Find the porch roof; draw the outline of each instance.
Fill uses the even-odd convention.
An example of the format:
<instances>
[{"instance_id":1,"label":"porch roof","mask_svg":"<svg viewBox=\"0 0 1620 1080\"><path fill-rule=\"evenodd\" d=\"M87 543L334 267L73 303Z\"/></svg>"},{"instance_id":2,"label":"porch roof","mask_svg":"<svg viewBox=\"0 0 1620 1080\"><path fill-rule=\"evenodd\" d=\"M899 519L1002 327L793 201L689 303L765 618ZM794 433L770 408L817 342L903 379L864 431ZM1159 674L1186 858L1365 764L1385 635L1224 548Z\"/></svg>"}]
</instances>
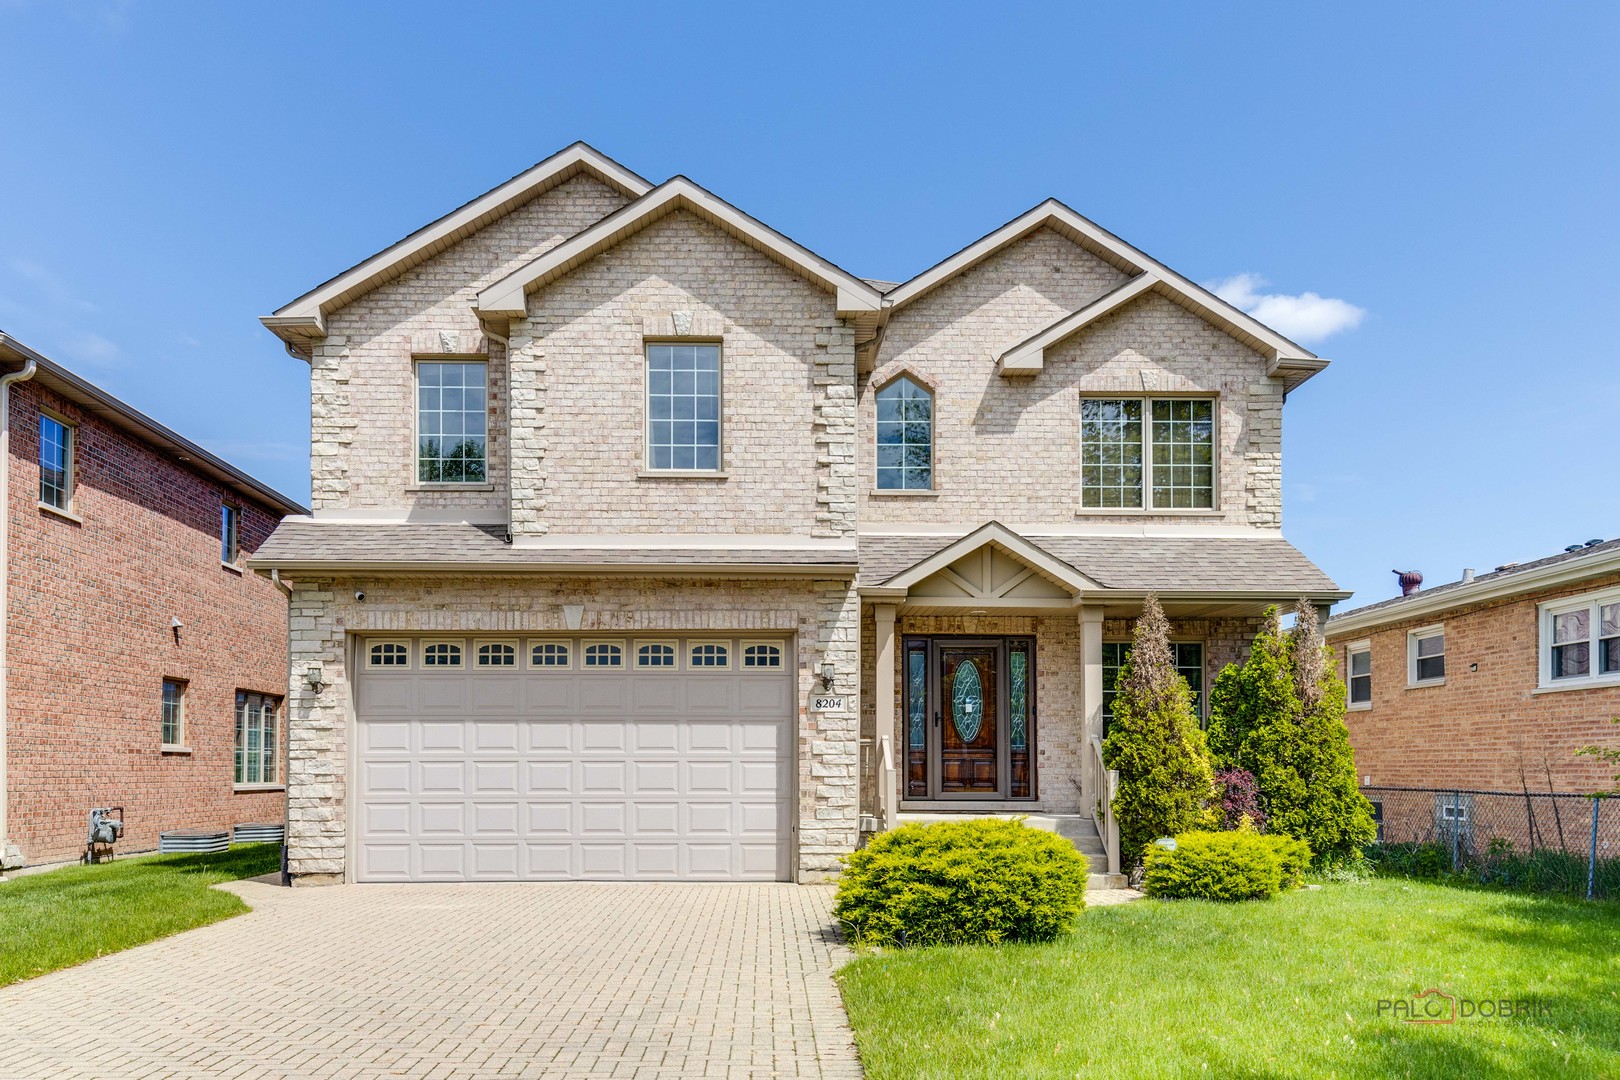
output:
<instances>
[{"instance_id":1,"label":"porch roof","mask_svg":"<svg viewBox=\"0 0 1620 1080\"><path fill-rule=\"evenodd\" d=\"M1280 536L1205 537L1199 536L1089 535L1044 535L1027 532L1016 534L1107 591L1211 594L1226 593L1339 599L1347 594L1295 547ZM860 568L857 583L864 587L880 587L968 534L864 535L859 540Z\"/></svg>"}]
</instances>

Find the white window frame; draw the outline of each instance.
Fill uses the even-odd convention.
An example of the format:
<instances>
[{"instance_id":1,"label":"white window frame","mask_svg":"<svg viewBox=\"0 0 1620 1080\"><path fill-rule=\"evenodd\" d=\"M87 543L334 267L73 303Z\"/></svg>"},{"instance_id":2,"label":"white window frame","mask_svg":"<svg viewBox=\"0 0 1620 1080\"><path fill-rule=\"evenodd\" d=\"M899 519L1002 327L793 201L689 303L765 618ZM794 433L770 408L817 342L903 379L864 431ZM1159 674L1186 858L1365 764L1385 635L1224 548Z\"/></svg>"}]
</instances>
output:
<instances>
[{"instance_id":1,"label":"white window frame","mask_svg":"<svg viewBox=\"0 0 1620 1080\"><path fill-rule=\"evenodd\" d=\"M241 506L227 501L221 501L221 557L222 565L234 569L240 555L240 534Z\"/></svg>"},{"instance_id":2,"label":"white window frame","mask_svg":"<svg viewBox=\"0 0 1620 1080\"><path fill-rule=\"evenodd\" d=\"M522 668L522 643L511 639L475 639L472 648L472 667L479 670L516 672ZM482 660L482 649L491 646L505 646L513 650L512 663L508 665L494 664L485 664Z\"/></svg>"},{"instance_id":3,"label":"white window frame","mask_svg":"<svg viewBox=\"0 0 1620 1080\"><path fill-rule=\"evenodd\" d=\"M1365 711L1372 709L1371 690L1372 669L1371 658L1371 640L1362 640L1347 644L1344 649L1344 665L1346 693L1346 710ZM1363 703L1351 700L1351 689L1354 677L1352 656L1367 654L1369 668L1368 675L1369 699Z\"/></svg>"},{"instance_id":4,"label":"white window frame","mask_svg":"<svg viewBox=\"0 0 1620 1080\"><path fill-rule=\"evenodd\" d=\"M163 676L160 686L160 750L167 752L182 752L187 750L187 701L189 685L188 680L176 677ZM171 741L162 738L163 719L161 715L162 704L161 689L173 684L177 688L176 703L176 720L175 724L177 739Z\"/></svg>"},{"instance_id":5,"label":"white window frame","mask_svg":"<svg viewBox=\"0 0 1620 1080\"><path fill-rule=\"evenodd\" d=\"M413 662L413 652L411 639L393 638L385 639L369 638L364 640L365 665L368 670L391 671L411 670ZM372 651L374 646L395 645L405 648L405 664L380 664L374 659Z\"/></svg>"},{"instance_id":6,"label":"white window frame","mask_svg":"<svg viewBox=\"0 0 1620 1080\"><path fill-rule=\"evenodd\" d=\"M1083 482L1079 485L1077 514L1084 515L1210 515L1222 512L1221 441L1220 397L1216 394L1177 393L1159 394L1112 394L1101 392L1081 394L1080 401L1138 401L1142 407L1143 448L1142 483L1141 487L1142 503L1141 507L1107 507L1086 505ZM1153 466L1152 405L1160 401L1208 401L1211 407L1211 505L1207 507L1157 508L1152 505L1152 472ZM1077 432L1081 439L1079 466L1084 467L1083 414L1076 416Z\"/></svg>"},{"instance_id":7,"label":"white window frame","mask_svg":"<svg viewBox=\"0 0 1620 1080\"><path fill-rule=\"evenodd\" d=\"M638 670L662 671L669 672L680 670L682 657L680 643L674 639L635 639L632 648L632 666ZM671 664L647 664L642 661L641 649L656 646L670 649Z\"/></svg>"},{"instance_id":8,"label":"white window frame","mask_svg":"<svg viewBox=\"0 0 1620 1080\"><path fill-rule=\"evenodd\" d=\"M489 425L488 413L491 397L490 373L491 367L486 357L420 355L412 357L412 440L410 450L410 481L407 488L442 490L483 490L492 488L490 463L492 437ZM434 481L421 479L421 391L420 370L421 364L460 365L481 365L484 369L484 481Z\"/></svg>"},{"instance_id":9,"label":"white window frame","mask_svg":"<svg viewBox=\"0 0 1620 1080\"><path fill-rule=\"evenodd\" d=\"M276 790L284 787L286 766L283 739L285 724L285 699L281 696L238 688L233 708L233 732L237 741L233 741L233 790L241 791L264 790ZM258 780L245 779L250 774L248 754L246 722L240 713L243 696L273 704L274 729L266 742L264 728L260 728L259 762L261 773ZM272 750L273 776L265 777L262 770L267 746ZM241 756L241 779L238 779L236 757Z\"/></svg>"},{"instance_id":10,"label":"white window frame","mask_svg":"<svg viewBox=\"0 0 1620 1080\"><path fill-rule=\"evenodd\" d=\"M685 643L684 661L688 671L697 672L710 672L731 671L734 666L733 658L736 648L733 642L727 639L690 639ZM700 664L696 662L694 655L696 649L704 646L715 646L724 649L722 662L717 664L712 663Z\"/></svg>"},{"instance_id":11,"label":"white window frame","mask_svg":"<svg viewBox=\"0 0 1620 1080\"><path fill-rule=\"evenodd\" d=\"M556 638L536 638L526 641L523 653L523 661L527 670L536 671L566 671L574 669L578 650L575 643L570 639ZM535 649L546 646L558 646L565 650L566 662L561 664L539 664L534 662Z\"/></svg>"},{"instance_id":12,"label":"white window frame","mask_svg":"<svg viewBox=\"0 0 1620 1080\"><path fill-rule=\"evenodd\" d=\"M1445 661L1449 653L1449 642L1445 641L1446 631L1443 624L1436 624L1409 631L1407 637L1408 672L1408 689L1445 685L1446 675L1435 678L1419 679L1417 674L1418 666L1418 641L1439 635L1442 639L1442 650L1439 656ZM1450 665L1446 663L1448 671Z\"/></svg>"},{"instance_id":13,"label":"white window frame","mask_svg":"<svg viewBox=\"0 0 1620 1080\"><path fill-rule=\"evenodd\" d=\"M642 466L643 474L652 476L705 477L725 476L727 463L726 412L726 352L723 340L716 338L644 338L642 345L642 375L643 449ZM717 352L717 380L716 402L718 433L715 469L660 467L653 464L651 400L651 348L660 346L691 346L714 347Z\"/></svg>"},{"instance_id":14,"label":"white window frame","mask_svg":"<svg viewBox=\"0 0 1620 1080\"><path fill-rule=\"evenodd\" d=\"M582 672L605 671L622 671L630 666L627 662L627 648L623 639L586 639L579 644L579 667ZM587 662L587 652L592 646L612 645L618 647L618 664L600 664L592 665Z\"/></svg>"},{"instance_id":15,"label":"white window frame","mask_svg":"<svg viewBox=\"0 0 1620 1080\"><path fill-rule=\"evenodd\" d=\"M56 514L76 517L76 468L79 445L79 430L77 424L48 409L42 409L40 413L41 421L37 429L40 443L43 443L43 420L48 419L63 428L65 439L63 501L61 507L44 500L43 479L36 493L39 508ZM35 465L43 471L40 448L36 446Z\"/></svg>"},{"instance_id":16,"label":"white window frame","mask_svg":"<svg viewBox=\"0 0 1620 1080\"><path fill-rule=\"evenodd\" d=\"M424 639L419 644L419 667L423 670L451 670L464 671L469 668L467 642L463 639L438 639ZM429 649L439 645L446 645L456 647L458 660L455 664L428 663Z\"/></svg>"},{"instance_id":17,"label":"white window frame","mask_svg":"<svg viewBox=\"0 0 1620 1080\"><path fill-rule=\"evenodd\" d=\"M872 436L872 494L883 497L894 496L924 496L935 495L937 488L938 458L938 395L936 387L908 369L897 372L875 388L872 394L873 419ZM878 445L879 395L902 382L907 382L928 396L929 416L928 422L930 459L928 467L929 483L924 487L883 488L879 484Z\"/></svg>"},{"instance_id":18,"label":"white window frame","mask_svg":"<svg viewBox=\"0 0 1620 1080\"><path fill-rule=\"evenodd\" d=\"M745 639L739 643L737 654L737 668L741 671L781 671L786 669L788 660L785 641L775 640ZM777 662L773 665L747 664L747 649L761 646L775 648Z\"/></svg>"},{"instance_id":19,"label":"white window frame","mask_svg":"<svg viewBox=\"0 0 1620 1080\"><path fill-rule=\"evenodd\" d=\"M1601 629L1600 609L1604 606L1620 603L1620 587L1592 593L1538 603L1538 692L1551 692L1620 685L1620 672L1600 672L1599 648ZM1555 616L1589 608L1589 661L1587 675L1553 678L1552 671L1553 627Z\"/></svg>"}]
</instances>

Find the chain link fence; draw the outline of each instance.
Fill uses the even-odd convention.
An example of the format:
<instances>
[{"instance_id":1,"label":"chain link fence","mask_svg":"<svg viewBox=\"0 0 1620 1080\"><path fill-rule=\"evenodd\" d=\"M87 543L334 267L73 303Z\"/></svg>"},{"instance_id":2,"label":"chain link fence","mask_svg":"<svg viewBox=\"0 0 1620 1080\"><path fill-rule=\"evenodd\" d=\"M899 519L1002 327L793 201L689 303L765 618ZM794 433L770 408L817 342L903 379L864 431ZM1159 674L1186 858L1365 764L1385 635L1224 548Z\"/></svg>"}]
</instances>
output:
<instances>
[{"instance_id":1,"label":"chain link fence","mask_svg":"<svg viewBox=\"0 0 1620 1080\"><path fill-rule=\"evenodd\" d=\"M1620 800L1570 794L1418 788L1363 787L1361 793L1372 802L1379 837L1369 856L1381 868L1418 877L1458 876L1511 888L1589 898L1620 898Z\"/></svg>"}]
</instances>

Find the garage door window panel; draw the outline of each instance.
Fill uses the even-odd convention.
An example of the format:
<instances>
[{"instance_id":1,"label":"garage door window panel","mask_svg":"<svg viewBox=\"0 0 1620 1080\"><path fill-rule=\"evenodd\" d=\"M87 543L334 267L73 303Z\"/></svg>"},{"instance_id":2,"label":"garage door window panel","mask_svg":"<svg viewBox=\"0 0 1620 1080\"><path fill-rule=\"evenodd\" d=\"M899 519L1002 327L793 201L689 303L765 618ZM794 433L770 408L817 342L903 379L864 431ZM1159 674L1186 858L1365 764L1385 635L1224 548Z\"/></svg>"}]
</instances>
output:
<instances>
[{"instance_id":1,"label":"garage door window panel","mask_svg":"<svg viewBox=\"0 0 1620 1080\"><path fill-rule=\"evenodd\" d=\"M463 657L463 645L459 642L428 642L423 644L422 659L424 669L461 668Z\"/></svg>"},{"instance_id":2,"label":"garage door window panel","mask_svg":"<svg viewBox=\"0 0 1620 1080\"><path fill-rule=\"evenodd\" d=\"M368 667L374 669L388 669L401 670L409 668L411 659L410 642L403 640L395 641L370 641L366 650Z\"/></svg>"},{"instance_id":3,"label":"garage door window panel","mask_svg":"<svg viewBox=\"0 0 1620 1080\"><path fill-rule=\"evenodd\" d=\"M538 640L529 642L529 664L532 669L557 670L564 670L572 668L572 642L560 640Z\"/></svg>"},{"instance_id":4,"label":"garage door window panel","mask_svg":"<svg viewBox=\"0 0 1620 1080\"><path fill-rule=\"evenodd\" d=\"M746 642L742 644L742 661L744 669L753 669L780 670L783 665L783 652L781 644L773 642Z\"/></svg>"},{"instance_id":5,"label":"garage door window panel","mask_svg":"<svg viewBox=\"0 0 1620 1080\"><path fill-rule=\"evenodd\" d=\"M622 668L624 664L624 649L622 643L612 642L598 642L586 644L583 649L584 665L585 669L613 669Z\"/></svg>"},{"instance_id":6,"label":"garage door window panel","mask_svg":"<svg viewBox=\"0 0 1620 1080\"><path fill-rule=\"evenodd\" d=\"M677 652L674 644L667 642L638 642L636 644L636 668L643 669L673 670L677 663Z\"/></svg>"},{"instance_id":7,"label":"garage door window panel","mask_svg":"<svg viewBox=\"0 0 1620 1080\"><path fill-rule=\"evenodd\" d=\"M729 642L701 641L688 642L688 663L690 668L696 670L729 670L730 666L731 647Z\"/></svg>"}]
</instances>

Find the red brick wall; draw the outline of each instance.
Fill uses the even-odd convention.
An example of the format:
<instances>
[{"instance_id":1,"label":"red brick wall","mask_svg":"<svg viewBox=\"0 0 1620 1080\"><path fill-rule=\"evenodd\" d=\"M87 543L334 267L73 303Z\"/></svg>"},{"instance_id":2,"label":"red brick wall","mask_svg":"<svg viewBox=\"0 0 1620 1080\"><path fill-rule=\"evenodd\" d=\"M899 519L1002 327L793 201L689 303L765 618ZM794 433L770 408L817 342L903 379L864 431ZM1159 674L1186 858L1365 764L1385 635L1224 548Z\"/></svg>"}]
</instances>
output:
<instances>
[{"instance_id":1,"label":"red brick wall","mask_svg":"<svg viewBox=\"0 0 1620 1080\"><path fill-rule=\"evenodd\" d=\"M1370 775L1374 786L1457 787L1518 792L1524 782L1534 791L1552 790L1582 793L1613 787L1612 769L1574 752L1585 745L1620 746L1620 726L1608 722L1620 713L1620 685L1534 694L1539 679L1537 603L1597 591L1620 584L1619 576L1465 608L1444 615L1410 619L1369 633L1329 635L1342 676L1345 644L1367 640L1372 650L1372 709L1348 712L1347 721L1360 775ZM1446 682L1441 686L1407 688L1407 631L1441 623L1446 632Z\"/></svg>"},{"instance_id":2,"label":"red brick wall","mask_svg":"<svg viewBox=\"0 0 1620 1080\"><path fill-rule=\"evenodd\" d=\"M238 688L283 696L286 684L286 602L272 583L252 573L235 574L221 567L218 514L227 490L80 409L33 381L13 386L10 493L8 829L28 864L74 858L82 851L89 808L122 804L128 824L122 851L154 849L161 830L284 820L282 792L234 793L234 700ZM38 420L42 405L78 425L74 509L82 524L39 509ZM160 753L161 679L186 679L187 755ZM277 520L273 510L237 500L242 509L240 532L243 559L266 538ZM174 617L183 622L177 639L170 626Z\"/></svg>"}]
</instances>

